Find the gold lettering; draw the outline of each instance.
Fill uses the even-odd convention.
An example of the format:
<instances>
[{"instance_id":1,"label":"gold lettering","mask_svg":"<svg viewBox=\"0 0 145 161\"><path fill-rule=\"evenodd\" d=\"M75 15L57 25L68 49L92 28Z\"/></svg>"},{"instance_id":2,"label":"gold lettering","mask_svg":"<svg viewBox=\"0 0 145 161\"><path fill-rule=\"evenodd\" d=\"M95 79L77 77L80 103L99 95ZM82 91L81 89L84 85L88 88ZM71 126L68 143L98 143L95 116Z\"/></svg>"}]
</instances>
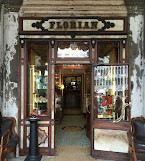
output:
<instances>
[{"instance_id":1,"label":"gold lettering","mask_svg":"<svg viewBox=\"0 0 145 161\"><path fill-rule=\"evenodd\" d=\"M97 26L98 22L92 21L91 24L92 25L91 28L93 29L97 29Z\"/></svg>"},{"instance_id":2,"label":"gold lettering","mask_svg":"<svg viewBox=\"0 0 145 161\"><path fill-rule=\"evenodd\" d=\"M85 22L84 28L88 29L89 27L89 26L88 22Z\"/></svg>"},{"instance_id":3,"label":"gold lettering","mask_svg":"<svg viewBox=\"0 0 145 161\"><path fill-rule=\"evenodd\" d=\"M76 22L75 21L71 21L70 24L70 28L72 29L76 29Z\"/></svg>"},{"instance_id":4,"label":"gold lettering","mask_svg":"<svg viewBox=\"0 0 145 161\"><path fill-rule=\"evenodd\" d=\"M53 21L51 22L50 23L50 29L54 29L55 22Z\"/></svg>"},{"instance_id":5,"label":"gold lettering","mask_svg":"<svg viewBox=\"0 0 145 161\"><path fill-rule=\"evenodd\" d=\"M57 29L62 29L61 22L57 22Z\"/></svg>"},{"instance_id":6,"label":"gold lettering","mask_svg":"<svg viewBox=\"0 0 145 161\"><path fill-rule=\"evenodd\" d=\"M78 28L81 29L82 27L82 22L80 20L78 23Z\"/></svg>"},{"instance_id":7,"label":"gold lettering","mask_svg":"<svg viewBox=\"0 0 145 161\"><path fill-rule=\"evenodd\" d=\"M68 29L69 27L69 25L67 21L63 22L63 25L64 29Z\"/></svg>"},{"instance_id":8,"label":"gold lettering","mask_svg":"<svg viewBox=\"0 0 145 161\"><path fill-rule=\"evenodd\" d=\"M89 21L91 20L87 21L81 20L77 21L73 20L69 20L53 21L53 20L49 22L49 29L58 30L64 30L64 32L67 28L68 32L70 29L70 31L74 29L79 29L77 30L81 31L81 28L83 32L83 29L96 30L98 29L98 21L94 20L95 21Z\"/></svg>"}]
</instances>

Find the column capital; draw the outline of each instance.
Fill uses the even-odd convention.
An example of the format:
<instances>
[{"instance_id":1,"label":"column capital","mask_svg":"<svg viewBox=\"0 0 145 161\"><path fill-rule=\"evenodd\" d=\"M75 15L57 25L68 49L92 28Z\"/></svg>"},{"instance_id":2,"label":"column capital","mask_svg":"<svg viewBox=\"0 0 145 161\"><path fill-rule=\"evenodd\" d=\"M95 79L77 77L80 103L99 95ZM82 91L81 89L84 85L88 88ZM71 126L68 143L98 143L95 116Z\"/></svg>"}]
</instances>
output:
<instances>
[{"instance_id":1,"label":"column capital","mask_svg":"<svg viewBox=\"0 0 145 161\"><path fill-rule=\"evenodd\" d=\"M128 11L128 15L133 15L144 14L145 10L145 0L123 0L125 1L125 5L126 5Z\"/></svg>"},{"instance_id":2,"label":"column capital","mask_svg":"<svg viewBox=\"0 0 145 161\"><path fill-rule=\"evenodd\" d=\"M145 1L143 0L124 0L126 5L129 6L145 6Z\"/></svg>"},{"instance_id":3,"label":"column capital","mask_svg":"<svg viewBox=\"0 0 145 161\"><path fill-rule=\"evenodd\" d=\"M23 0L0 0L0 4L3 4L8 11L14 11L18 12L23 2Z\"/></svg>"}]
</instances>

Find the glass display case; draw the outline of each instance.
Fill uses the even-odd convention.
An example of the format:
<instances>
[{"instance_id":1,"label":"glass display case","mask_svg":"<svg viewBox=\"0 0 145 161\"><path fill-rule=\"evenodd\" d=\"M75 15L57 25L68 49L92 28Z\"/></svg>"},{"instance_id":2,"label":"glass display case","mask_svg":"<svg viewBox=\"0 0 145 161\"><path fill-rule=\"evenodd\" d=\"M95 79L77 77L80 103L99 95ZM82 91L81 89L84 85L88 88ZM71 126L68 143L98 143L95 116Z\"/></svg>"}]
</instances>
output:
<instances>
[{"instance_id":1,"label":"glass display case","mask_svg":"<svg viewBox=\"0 0 145 161\"><path fill-rule=\"evenodd\" d=\"M27 111L27 116L29 116L34 113L36 113L40 116L47 116L48 114L48 73L48 44L42 43L40 42L30 43L29 53L27 59L28 59L27 66Z\"/></svg>"},{"instance_id":2,"label":"glass display case","mask_svg":"<svg viewBox=\"0 0 145 161\"><path fill-rule=\"evenodd\" d=\"M30 68L30 85L31 83L30 88L30 98L29 96L30 102L30 113L35 112L39 115L42 116L46 116L48 114L47 111L47 101L48 103L47 94L48 78L48 69L47 65L45 66L37 66L31 65Z\"/></svg>"},{"instance_id":3,"label":"glass display case","mask_svg":"<svg viewBox=\"0 0 145 161\"><path fill-rule=\"evenodd\" d=\"M110 119L114 120L119 118L122 115L123 115L123 120L128 120L127 116L129 111L128 110L124 110L122 114L122 109L122 108L125 104L129 102L128 95L129 90L128 79L128 65L99 65L94 67L94 99L95 117L99 119Z\"/></svg>"}]
</instances>

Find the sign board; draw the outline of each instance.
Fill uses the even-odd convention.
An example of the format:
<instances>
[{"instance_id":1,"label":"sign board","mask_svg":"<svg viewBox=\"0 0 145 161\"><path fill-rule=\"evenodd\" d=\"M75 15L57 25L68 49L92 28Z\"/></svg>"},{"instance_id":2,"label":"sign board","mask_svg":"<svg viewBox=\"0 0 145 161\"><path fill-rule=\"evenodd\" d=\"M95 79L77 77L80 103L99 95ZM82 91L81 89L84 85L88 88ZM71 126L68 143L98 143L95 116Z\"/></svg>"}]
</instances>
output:
<instances>
[{"instance_id":1,"label":"sign board","mask_svg":"<svg viewBox=\"0 0 145 161\"><path fill-rule=\"evenodd\" d=\"M34 34L39 33L51 35L69 35L71 34L80 35L85 33L85 35L95 35L101 33L113 32L122 33L126 32L125 26L126 22L126 19L124 18L114 19L116 18L104 18L100 17L82 18L70 18L66 17L56 18L32 18L22 18L24 17L20 18L20 34L24 34L22 33L28 34L32 33Z\"/></svg>"}]
</instances>

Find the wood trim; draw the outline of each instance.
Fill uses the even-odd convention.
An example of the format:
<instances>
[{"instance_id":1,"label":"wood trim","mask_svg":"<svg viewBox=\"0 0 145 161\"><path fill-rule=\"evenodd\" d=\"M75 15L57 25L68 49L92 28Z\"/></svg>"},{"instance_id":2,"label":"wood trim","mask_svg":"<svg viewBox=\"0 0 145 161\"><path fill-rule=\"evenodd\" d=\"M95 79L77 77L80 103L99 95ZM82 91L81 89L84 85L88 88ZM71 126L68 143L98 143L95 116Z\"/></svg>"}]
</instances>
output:
<instances>
[{"instance_id":1,"label":"wood trim","mask_svg":"<svg viewBox=\"0 0 145 161\"><path fill-rule=\"evenodd\" d=\"M111 152L105 151L93 150L92 155L94 158L107 159L108 160L123 161L129 161L129 157L128 153L123 153Z\"/></svg>"},{"instance_id":2,"label":"wood trim","mask_svg":"<svg viewBox=\"0 0 145 161\"><path fill-rule=\"evenodd\" d=\"M93 65L95 64L92 65L91 78L91 101L90 116L91 117L90 120L91 124L90 127L91 125L90 130L91 128L90 133L91 139L90 137L91 141L91 155L92 155L94 147L94 134L93 123L94 119L93 121L94 116L94 112L93 114L94 108L94 72L93 68L94 70Z\"/></svg>"},{"instance_id":3,"label":"wood trim","mask_svg":"<svg viewBox=\"0 0 145 161\"><path fill-rule=\"evenodd\" d=\"M134 161L137 161L135 150L134 141L134 139L130 131L128 131L127 134L128 141L129 149L129 156L131 161L132 159L133 157L134 159ZM137 151L137 150L136 149L136 151Z\"/></svg>"},{"instance_id":4,"label":"wood trim","mask_svg":"<svg viewBox=\"0 0 145 161\"><path fill-rule=\"evenodd\" d=\"M58 69L71 69L69 68L78 69L90 69L90 65L76 66L78 65L76 65L72 67L71 65L65 66L60 65L56 65L55 68ZM74 74L73 73L73 75L74 75Z\"/></svg>"},{"instance_id":5,"label":"wood trim","mask_svg":"<svg viewBox=\"0 0 145 161\"><path fill-rule=\"evenodd\" d=\"M127 35L122 34L122 35L115 34L111 35L104 34L102 35L82 35L76 36L76 39L81 39L85 40L92 39L92 38L98 40L114 40L119 39L117 40L123 39L127 39ZM41 40L45 41L44 40L48 39L52 39L52 36L50 35L43 35L39 34L35 35L29 35L23 34L19 36L21 40L22 39L29 39L27 40L32 39L30 40L35 39L33 40L37 41L37 39ZM73 40L70 35L53 35L53 39L62 39L67 40L65 39L72 40Z\"/></svg>"},{"instance_id":6,"label":"wood trim","mask_svg":"<svg viewBox=\"0 0 145 161\"><path fill-rule=\"evenodd\" d=\"M130 122L126 121L122 121L118 123L113 123L112 121L106 120L102 121L104 120L95 120L93 123L93 128L96 129L94 128L99 129L105 129L120 130L126 131L130 130Z\"/></svg>"},{"instance_id":7,"label":"wood trim","mask_svg":"<svg viewBox=\"0 0 145 161\"><path fill-rule=\"evenodd\" d=\"M48 116L51 120L51 95L52 83L51 79L52 67L51 60L52 62L51 58L52 56L51 52L52 54L52 46L50 44L50 40L49 43L49 50L48 63L48 87L49 85L48 89L49 87L48 95L49 99L48 106L49 107L48 110Z\"/></svg>"},{"instance_id":8,"label":"wood trim","mask_svg":"<svg viewBox=\"0 0 145 161\"><path fill-rule=\"evenodd\" d=\"M27 42L25 42L24 55L24 89L27 89L27 54L28 56L27 51L29 54L28 48L27 48L30 42L25 41ZM27 90L24 90L24 117L23 115L24 119L27 118Z\"/></svg>"}]
</instances>

